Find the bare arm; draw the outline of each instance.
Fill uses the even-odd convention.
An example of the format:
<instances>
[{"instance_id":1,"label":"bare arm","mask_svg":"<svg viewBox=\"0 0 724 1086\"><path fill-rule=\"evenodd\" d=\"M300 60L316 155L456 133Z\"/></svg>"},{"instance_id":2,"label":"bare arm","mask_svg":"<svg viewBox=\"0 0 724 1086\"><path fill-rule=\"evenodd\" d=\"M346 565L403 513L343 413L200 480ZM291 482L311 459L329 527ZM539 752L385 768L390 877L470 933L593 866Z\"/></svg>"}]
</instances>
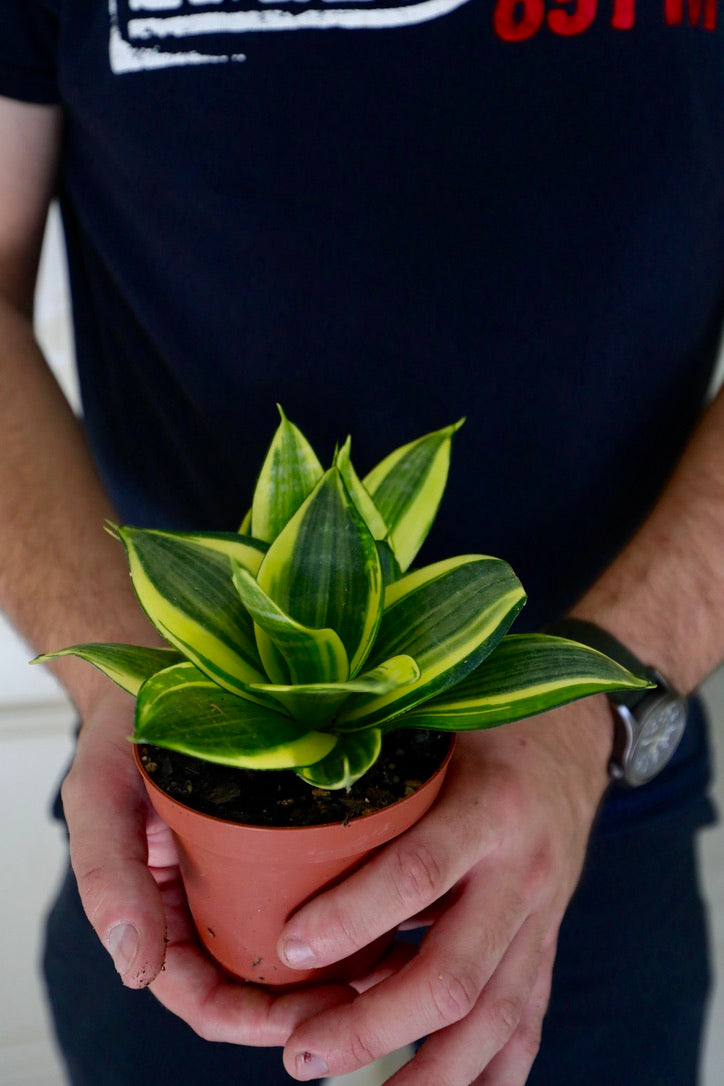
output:
<instances>
[{"instance_id":1,"label":"bare arm","mask_svg":"<svg viewBox=\"0 0 724 1086\"><path fill-rule=\"evenodd\" d=\"M634 539L574 610L578 616L592 619L613 632L641 658L655 665L688 693L724 660L724 387L703 417L686 453L661 498Z\"/></svg>"},{"instance_id":2,"label":"bare arm","mask_svg":"<svg viewBox=\"0 0 724 1086\"><path fill-rule=\"evenodd\" d=\"M30 642L44 651L77 641L105 640L155 643L156 636L135 602L122 549L103 531L104 518L115 516L94 468L81 428L66 403L33 338L31 323L35 275L60 142L61 115L55 109L21 104L0 98L0 434L0 605ZM86 665L64 659L56 670L82 715L82 725L73 766L63 786L63 801L70 834L72 861L85 911L128 987L151 986L156 996L202 1035L234 1043L281 1045L297 1023L310 1013L350 997L347 989L331 988L273 999L260 989L231 983L199 948L188 918L171 835L151 814L131 757L132 699Z\"/></svg>"},{"instance_id":3,"label":"bare arm","mask_svg":"<svg viewBox=\"0 0 724 1086\"><path fill-rule=\"evenodd\" d=\"M32 331L32 306L36 272L48 205L51 197L62 122L57 109L4 101L0 108L0 301L0 429L3 439L0 467L0 605L39 651L78 640L154 638L135 603L121 550L103 530L104 518L115 516L92 464L80 427L39 350ZM64 662L58 668L74 701L81 709L101 683L89 668L78 667L76 662Z\"/></svg>"}]
</instances>

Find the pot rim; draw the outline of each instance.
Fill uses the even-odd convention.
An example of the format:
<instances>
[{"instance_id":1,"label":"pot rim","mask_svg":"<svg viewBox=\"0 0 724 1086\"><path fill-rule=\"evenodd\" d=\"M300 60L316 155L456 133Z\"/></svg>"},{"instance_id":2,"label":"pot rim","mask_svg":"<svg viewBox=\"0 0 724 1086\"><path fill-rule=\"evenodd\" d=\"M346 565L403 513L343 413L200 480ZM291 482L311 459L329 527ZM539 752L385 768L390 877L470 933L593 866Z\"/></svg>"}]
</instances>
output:
<instances>
[{"instance_id":1,"label":"pot rim","mask_svg":"<svg viewBox=\"0 0 724 1086\"><path fill-rule=\"evenodd\" d=\"M436 798L456 746L456 734L451 732L449 747L443 759L435 770L412 795L403 797L384 807L356 817L345 823L337 821L305 826L260 826L248 823L236 822L195 810L163 790L148 773L142 763L137 744L133 744L133 756L146 788L165 810L160 816L176 831L185 834L189 833L193 825L204 825L210 830L214 829L219 833L244 833L248 839L256 839L260 844L271 835L278 839L283 834L289 840L297 838L299 843L312 844L316 838L327 838L330 830L343 828L349 846L358 833L377 836L382 840L389 834L389 826L400 818L403 806L406 816L404 829L418 820ZM178 825L172 825L166 814L170 815Z\"/></svg>"}]
</instances>

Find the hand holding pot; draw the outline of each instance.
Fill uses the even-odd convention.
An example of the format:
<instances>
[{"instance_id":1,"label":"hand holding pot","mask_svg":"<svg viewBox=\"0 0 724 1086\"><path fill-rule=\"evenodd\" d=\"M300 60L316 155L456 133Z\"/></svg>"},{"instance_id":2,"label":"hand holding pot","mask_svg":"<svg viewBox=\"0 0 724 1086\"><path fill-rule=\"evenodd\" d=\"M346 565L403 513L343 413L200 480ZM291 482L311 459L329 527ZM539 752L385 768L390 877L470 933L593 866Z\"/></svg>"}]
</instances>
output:
<instances>
[{"instance_id":1,"label":"hand holding pot","mask_svg":"<svg viewBox=\"0 0 724 1086\"><path fill-rule=\"evenodd\" d=\"M581 871L590 828L607 782L606 767L611 741L610 713L599 698L502 729L461 736L440 799L426 817L346 881L302 909L288 924L279 948L290 964L309 966L309 952L318 966L343 957L386 930L416 918L433 923L419 952L349 1004L329 1009L299 1026L287 1042L284 1065L298 1079L346 1073L423 1036L432 1035L412 1062L394 1076L395 1086L422 1086L429 1081L464 1086L474 1081L511 1086L524 1083L538 1048L542 1019L547 1006L558 928Z\"/></svg>"},{"instance_id":2,"label":"hand holding pot","mask_svg":"<svg viewBox=\"0 0 724 1086\"><path fill-rule=\"evenodd\" d=\"M131 755L128 737L132 730L133 699L106 683L85 714L73 766L63 786L63 802L70 833L71 858L84 908L103 945L109 950L125 985L132 988L150 987L159 1000L204 1038L254 1046L282 1046L294 1028L307 1017L352 998L353 992L341 984L273 997L264 988L232 982L209 958L199 944L186 905L171 833L152 812Z\"/></svg>"}]
</instances>

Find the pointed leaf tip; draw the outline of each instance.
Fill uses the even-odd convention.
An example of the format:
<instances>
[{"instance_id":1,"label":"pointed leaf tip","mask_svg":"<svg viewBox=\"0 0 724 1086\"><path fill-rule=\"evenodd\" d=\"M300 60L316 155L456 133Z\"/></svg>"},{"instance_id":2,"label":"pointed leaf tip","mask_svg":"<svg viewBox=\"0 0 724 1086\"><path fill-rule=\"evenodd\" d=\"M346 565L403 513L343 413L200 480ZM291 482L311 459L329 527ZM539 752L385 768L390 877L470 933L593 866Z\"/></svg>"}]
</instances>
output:
<instances>
[{"instance_id":1,"label":"pointed leaf tip","mask_svg":"<svg viewBox=\"0 0 724 1086\"><path fill-rule=\"evenodd\" d=\"M298 427L289 421L280 405L276 404L280 414L280 421L268 450L258 477L252 501L251 526L254 537L269 542L273 541L312 491L323 474L323 469L312 447Z\"/></svg>"},{"instance_id":2,"label":"pointed leaf tip","mask_svg":"<svg viewBox=\"0 0 724 1086\"><path fill-rule=\"evenodd\" d=\"M465 420L461 419L455 423L425 435L396 449L381 461L362 481L389 529L391 545L402 571L409 568L428 534L438 510L447 482L452 437Z\"/></svg>"}]
</instances>

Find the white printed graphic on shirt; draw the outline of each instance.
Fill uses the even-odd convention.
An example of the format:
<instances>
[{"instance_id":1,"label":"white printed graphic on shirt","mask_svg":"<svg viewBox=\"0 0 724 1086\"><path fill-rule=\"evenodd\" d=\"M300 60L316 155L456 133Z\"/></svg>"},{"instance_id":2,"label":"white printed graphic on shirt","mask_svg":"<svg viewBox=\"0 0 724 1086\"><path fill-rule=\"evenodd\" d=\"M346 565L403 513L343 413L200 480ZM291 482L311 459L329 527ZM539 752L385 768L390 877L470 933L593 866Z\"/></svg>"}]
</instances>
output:
<instances>
[{"instance_id":1,"label":"white printed graphic on shirt","mask_svg":"<svg viewBox=\"0 0 724 1086\"><path fill-rule=\"evenodd\" d=\"M383 29L407 26L433 20L449 13L470 0L373 0L109 0L110 28L110 59L113 72L119 74L176 66L245 60L244 55L236 51L241 33L270 31L343 29ZM185 49L193 42L195 49Z\"/></svg>"}]
</instances>

